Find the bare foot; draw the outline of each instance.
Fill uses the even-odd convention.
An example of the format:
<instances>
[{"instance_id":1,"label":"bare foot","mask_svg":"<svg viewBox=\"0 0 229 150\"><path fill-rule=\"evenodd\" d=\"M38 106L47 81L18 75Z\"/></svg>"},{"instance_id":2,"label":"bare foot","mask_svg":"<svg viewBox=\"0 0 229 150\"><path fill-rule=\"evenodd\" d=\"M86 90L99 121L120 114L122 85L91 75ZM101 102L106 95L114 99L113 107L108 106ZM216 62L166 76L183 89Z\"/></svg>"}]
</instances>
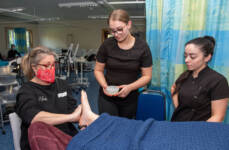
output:
<instances>
[{"instance_id":1,"label":"bare foot","mask_svg":"<svg viewBox=\"0 0 229 150\"><path fill-rule=\"evenodd\" d=\"M84 129L86 125L87 126L88 126L99 117L97 114L93 113L90 107L87 96L86 92L82 90L81 93L81 104L82 108L81 115L79 122L79 126L84 126L84 127L80 129Z\"/></svg>"}]
</instances>

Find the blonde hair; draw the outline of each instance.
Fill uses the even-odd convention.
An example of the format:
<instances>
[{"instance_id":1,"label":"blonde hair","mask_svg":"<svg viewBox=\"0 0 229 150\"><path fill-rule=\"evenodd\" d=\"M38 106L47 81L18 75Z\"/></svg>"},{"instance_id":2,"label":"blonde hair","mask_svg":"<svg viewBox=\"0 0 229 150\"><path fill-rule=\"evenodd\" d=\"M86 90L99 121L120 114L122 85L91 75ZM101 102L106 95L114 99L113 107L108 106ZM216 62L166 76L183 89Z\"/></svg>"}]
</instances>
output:
<instances>
[{"instance_id":1,"label":"blonde hair","mask_svg":"<svg viewBox=\"0 0 229 150\"><path fill-rule=\"evenodd\" d=\"M127 11L120 9L115 9L117 10L113 10L110 14L107 21L108 21L108 25L109 25L109 21L112 20L116 21L114 20L116 20L126 23L127 25L130 20L130 18L127 12Z\"/></svg>"},{"instance_id":2,"label":"blonde hair","mask_svg":"<svg viewBox=\"0 0 229 150\"><path fill-rule=\"evenodd\" d=\"M36 65L37 64L43 59L44 55L44 54L49 55L54 55L52 56L56 57L56 53L52 51L46 47L42 46L38 46L33 49L23 57L21 64L21 67L24 74L27 79L30 80L33 78L34 74L34 72L32 68L32 65Z\"/></svg>"}]
</instances>

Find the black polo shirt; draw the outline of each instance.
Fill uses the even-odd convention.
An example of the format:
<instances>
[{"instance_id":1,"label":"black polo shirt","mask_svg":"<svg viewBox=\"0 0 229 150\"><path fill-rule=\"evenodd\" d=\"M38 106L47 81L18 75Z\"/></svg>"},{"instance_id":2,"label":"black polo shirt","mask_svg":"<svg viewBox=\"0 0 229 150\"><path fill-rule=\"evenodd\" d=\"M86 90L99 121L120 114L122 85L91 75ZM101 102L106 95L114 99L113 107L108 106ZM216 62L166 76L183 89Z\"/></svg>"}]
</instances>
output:
<instances>
[{"instance_id":1,"label":"black polo shirt","mask_svg":"<svg viewBox=\"0 0 229 150\"><path fill-rule=\"evenodd\" d=\"M192 73L190 74L188 78L181 86L181 88L179 92L178 99L179 104L177 108L176 108L174 112L171 120L174 121L204 121L208 120L211 116L211 101L223 99L229 97L229 89L228 84L226 78L222 75L211 69L207 66L199 73L197 78L193 78Z\"/></svg>"},{"instance_id":2,"label":"black polo shirt","mask_svg":"<svg viewBox=\"0 0 229 150\"><path fill-rule=\"evenodd\" d=\"M28 129L32 120L39 112L44 111L52 113L63 114L69 114L73 112L77 106L76 105L76 100L73 98L71 90L66 81L58 79L56 79L55 83L54 83L50 85L41 85L30 81L23 84L18 93L16 97L16 112L20 117L22 119L21 132L22 132L20 145L22 150L28 150L30 149L28 139ZM68 122L66 123L60 124L54 126L60 129L60 130L71 136L74 136L77 132L76 128L75 127L72 123Z\"/></svg>"},{"instance_id":3,"label":"black polo shirt","mask_svg":"<svg viewBox=\"0 0 229 150\"><path fill-rule=\"evenodd\" d=\"M146 42L138 38L135 38L135 43L133 47L127 50L124 50L119 47L117 41L113 36L112 38L105 39L105 41L100 47L96 57L97 61L101 63L105 63L105 67L106 71L105 78L108 85L116 85L129 84L137 80L141 72L141 68L144 67L148 67L152 66L152 58L150 50Z\"/></svg>"}]
</instances>

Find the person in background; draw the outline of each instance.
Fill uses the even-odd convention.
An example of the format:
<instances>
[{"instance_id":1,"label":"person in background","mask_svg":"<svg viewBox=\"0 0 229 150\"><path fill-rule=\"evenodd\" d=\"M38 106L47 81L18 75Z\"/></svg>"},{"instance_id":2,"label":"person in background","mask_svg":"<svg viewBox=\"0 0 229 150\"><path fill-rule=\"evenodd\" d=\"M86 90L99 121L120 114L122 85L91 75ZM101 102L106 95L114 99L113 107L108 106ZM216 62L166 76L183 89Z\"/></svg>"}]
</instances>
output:
<instances>
[{"instance_id":1,"label":"person in background","mask_svg":"<svg viewBox=\"0 0 229 150\"><path fill-rule=\"evenodd\" d=\"M11 44L11 49L8 51L7 60L10 61L18 57L21 57L21 55L16 49L14 44Z\"/></svg>"},{"instance_id":2,"label":"person in background","mask_svg":"<svg viewBox=\"0 0 229 150\"><path fill-rule=\"evenodd\" d=\"M21 129L21 140L20 145L22 150L27 150L31 149L34 150L47 149L64 150L71 137L78 133L73 123L78 121L80 116L81 110L81 106L76 107L76 101L72 95L71 89L66 82L65 80L55 79L55 60L56 54L47 48L41 46L35 48L24 56L21 64L22 68L24 74L28 80L28 82L24 83L17 93L16 100L16 107L15 105L16 112L22 120ZM36 122L43 123L35 129L31 129L28 135L28 129L32 123ZM46 130L43 129L43 124L46 124L57 127L52 130L53 128ZM41 145L36 143L41 142ZM44 134L41 137L40 134Z\"/></svg>"},{"instance_id":3,"label":"person in background","mask_svg":"<svg viewBox=\"0 0 229 150\"><path fill-rule=\"evenodd\" d=\"M229 96L229 90L228 83L225 77L217 72L208 67L208 63L211 59L213 55L215 44L215 39L210 36L206 36L193 39L189 41L185 44L185 52L184 52L186 67L187 65L187 71L180 75L171 89L172 97L175 109L171 121L199 121L218 122L222 122L226 113L228 100Z\"/></svg>"},{"instance_id":4,"label":"person in background","mask_svg":"<svg viewBox=\"0 0 229 150\"><path fill-rule=\"evenodd\" d=\"M2 54L0 52L0 60L4 60Z\"/></svg>"},{"instance_id":5,"label":"person in background","mask_svg":"<svg viewBox=\"0 0 229 150\"><path fill-rule=\"evenodd\" d=\"M111 33L113 37L106 39L100 47L98 52L96 56L96 64L94 70L94 74L97 80L101 87L99 93L98 106L99 104L99 113L107 112L112 115L130 118L134 118L136 114L137 105L138 99L138 88L142 87L146 85L150 82L152 75L152 58L150 50L146 42L142 40L131 35L130 31L132 23L127 12L120 9L115 10L109 15L108 22ZM106 89L111 85L117 86L120 89L118 93L112 94L108 93ZM104 76L104 69L106 72Z\"/></svg>"}]
</instances>

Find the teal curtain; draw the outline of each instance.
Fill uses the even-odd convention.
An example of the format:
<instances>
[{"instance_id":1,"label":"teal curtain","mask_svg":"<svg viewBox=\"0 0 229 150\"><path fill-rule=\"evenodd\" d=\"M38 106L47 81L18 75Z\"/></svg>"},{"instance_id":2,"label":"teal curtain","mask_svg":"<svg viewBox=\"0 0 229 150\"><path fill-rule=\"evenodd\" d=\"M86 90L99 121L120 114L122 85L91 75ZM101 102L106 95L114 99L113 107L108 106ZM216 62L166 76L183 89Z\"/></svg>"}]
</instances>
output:
<instances>
[{"instance_id":1,"label":"teal curtain","mask_svg":"<svg viewBox=\"0 0 229 150\"><path fill-rule=\"evenodd\" d=\"M15 35L15 42L16 48L18 51L22 53L26 53L27 52L26 39L26 29L24 28L16 28L14 29Z\"/></svg>"},{"instance_id":2,"label":"teal curtain","mask_svg":"<svg viewBox=\"0 0 229 150\"><path fill-rule=\"evenodd\" d=\"M171 86L180 74L186 69L184 61L184 46L187 41L200 36L208 35L213 36L216 40L216 46L213 58L209 64L210 67L224 75L229 80L229 51L227 47L228 46L229 32L229 0L157 0L146 0L146 38L151 50L153 59L153 76L151 84L152 87L159 87L168 92ZM173 110L170 111L167 117L170 118Z\"/></svg>"}]
</instances>

